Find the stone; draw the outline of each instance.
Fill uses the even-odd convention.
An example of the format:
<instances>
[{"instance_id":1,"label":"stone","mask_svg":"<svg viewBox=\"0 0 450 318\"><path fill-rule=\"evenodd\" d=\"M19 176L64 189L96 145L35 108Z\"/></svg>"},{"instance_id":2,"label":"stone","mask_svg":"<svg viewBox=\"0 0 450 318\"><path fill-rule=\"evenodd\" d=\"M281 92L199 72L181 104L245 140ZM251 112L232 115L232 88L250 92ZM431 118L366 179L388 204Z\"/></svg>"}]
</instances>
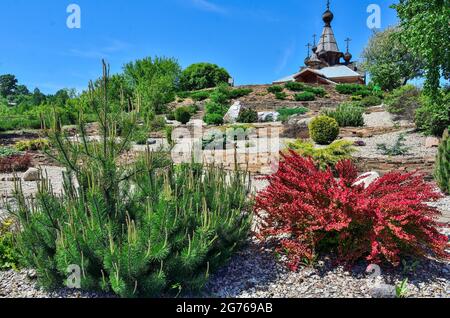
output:
<instances>
[{"instance_id":1,"label":"stone","mask_svg":"<svg viewBox=\"0 0 450 318\"><path fill-rule=\"evenodd\" d=\"M367 189L373 182L377 180L380 176L378 172L371 172L364 174L359 177L358 176L358 181L353 184L353 186L358 186L362 184L363 184L365 189Z\"/></svg>"},{"instance_id":2,"label":"stone","mask_svg":"<svg viewBox=\"0 0 450 318\"><path fill-rule=\"evenodd\" d=\"M440 140L438 138L434 137L428 137L425 142L425 147L428 148L438 148L440 144Z\"/></svg>"},{"instance_id":3,"label":"stone","mask_svg":"<svg viewBox=\"0 0 450 318\"><path fill-rule=\"evenodd\" d=\"M274 122L278 121L279 115L281 115L277 112L259 112L258 115L258 121L261 122Z\"/></svg>"},{"instance_id":4,"label":"stone","mask_svg":"<svg viewBox=\"0 0 450 318\"><path fill-rule=\"evenodd\" d=\"M224 122L229 124L233 124L236 123L242 108L242 105L240 101L236 101L229 109L227 113L225 114L224 118Z\"/></svg>"},{"instance_id":5,"label":"stone","mask_svg":"<svg viewBox=\"0 0 450 318\"><path fill-rule=\"evenodd\" d=\"M24 181L29 182L36 181L40 180L40 172L38 169L34 168L29 168L24 174L22 178L23 180Z\"/></svg>"},{"instance_id":6,"label":"stone","mask_svg":"<svg viewBox=\"0 0 450 318\"><path fill-rule=\"evenodd\" d=\"M21 179L17 177L4 177L0 179L2 180L0 181L9 182L13 182L18 181Z\"/></svg>"}]
</instances>

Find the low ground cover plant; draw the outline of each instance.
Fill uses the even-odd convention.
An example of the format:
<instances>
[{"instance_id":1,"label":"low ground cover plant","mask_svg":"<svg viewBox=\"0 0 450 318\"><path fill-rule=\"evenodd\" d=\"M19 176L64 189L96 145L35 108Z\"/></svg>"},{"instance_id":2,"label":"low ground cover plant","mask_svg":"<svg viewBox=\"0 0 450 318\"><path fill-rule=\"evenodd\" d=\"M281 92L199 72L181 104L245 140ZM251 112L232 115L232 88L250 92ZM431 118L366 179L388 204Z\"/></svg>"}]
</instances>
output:
<instances>
[{"instance_id":1,"label":"low ground cover plant","mask_svg":"<svg viewBox=\"0 0 450 318\"><path fill-rule=\"evenodd\" d=\"M316 94L311 92L302 92L304 93L299 93L294 95L294 99L297 101L314 101L316 98Z\"/></svg>"},{"instance_id":2,"label":"low ground cover plant","mask_svg":"<svg viewBox=\"0 0 450 318\"><path fill-rule=\"evenodd\" d=\"M337 85L336 86L336 91L341 94L359 96L365 97L373 94L372 93L372 92L367 86L359 84L339 84Z\"/></svg>"},{"instance_id":3,"label":"low ground cover plant","mask_svg":"<svg viewBox=\"0 0 450 318\"><path fill-rule=\"evenodd\" d=\"M327 116L335 119L338 123L340 127L360 127L364 126L364 109L357 104L350 102L346 102L348 103L343 103L338 106L335 110L331 109L324 110L322 113Z\"/></svg>"},{"instance_id":4,"label":"low ground cover plant","mask_svg":"<svg viewBox=\"0 0 450 318\"><path fill-rule=\"evenodd\" d=\"M409 152L409 148L405 146L406 135L404 134L400 134L397 139L395 143L391 146L384 144L386 143L379 144L378 143L377 148L383 155L390 156L398 156L407 155Z\"/></svg>"},{"instance_id":5,"label":"low ground cover plant","mask_svg":"<svg viewBox=\"0 0 450 318\"><path fill-rule=\"evenodd\" d=\"M288 96L287 93L283 92L276 92L275 94L275 98L279 100L286 100L287 96Z\"/></svg>"},{"instance_id":6,"label":"low ground cover plant","mask_svg":"<svg viewBox=\"0 0 450 318\"><path fill-rule=\"evenodd\" d=\"M43 150L47 149L50 145L49 141L46 139L41 139L43 138L39 139L29 140L20 141L16 143L15 148L19 151L34 151Z\"/></svg>"},{"instance_id":7,"label":"low ground cover plant","mask_svg":"<svg viewBox=\"0 0 450 318\"><path fill-rule=\"evenodd\" d=\"M337 163L344 160L348 160L352 158L352 155L356 150L352 142L343 140L339 140L334 142L328 146L324 147L315 147L314 143L306 140L298 140L294 142L288 144L288 149L292 150L304 157L308 157L312 158L315 162L321 169L325 170L329 168L334 168Z\"/></svg>"},{"instance_id":8,"label":"low ground cover plant","mask_svg":"<svg viewBox=\"0 0 450 318\"><path fill-rule=\"evenodd\" d=\"M283 92L284 88L283 87L278 85L276 85L268 87L267 91L270 93L276 94L277 93Z\"/></svg>"},{"instance_id":9,"label":"low ground cover plant","mask_svg":"<svg viewBox=\"0 0 450 318\"><path fill-rule=\"evenodd\" d=\"M279 114L279 120L283 122L287 121L290 117L297 115L301 115L305 114L309 112L309 109L305 107L299 107L291 108L285 107L277 110L277 111Z\"/></svg>"},{"instance_id":10,"label":"low ground cover plant","mask_svg":"<svg viewBox=\"0 0 450 318\"><path fill-rule=\"evenodd\" d=\"M321 170L311 158L305 158L293 151L282 155L279 170L273 175L266 178L269 182L269 186L257 195L255 211L262 220L260 227L260 239L271 242L277 246L277 253L287 256L289 268L296 270L301 264L313 262L320 253L332 253L339 263L351 264L360 259L364 259L372 263L389 263L397 267L403 257L414 257L418 258L431 255L439 259L449 260L449 255L444 251L449 239L438 232L436 219L440 213L436 208L431 207L426 203L441 198L432 185L425 182L422 175L414 173L403 174L398 172L392 172L378 179L365 189L364 185L354 185L358 179L356 167L349 161L343 161L334 166L340 178L336 179L332 170Z\"/></svg>"},{"instance_id":11,"label":"low ground cover plant","mask_svg":"<svg viewBox=\"0 0 450 318\"><path fill-rule=\"evenodd\" d=\"M31 165L31 156L28 154L16 154L14 155L7 156L3 157L0 157L0 173L7 173L22 172L27 170Z\"/></svg>"},{"instance_id":12,"label":"low ground cover plant","mask_svg":"<svg viewBox=\"0 0 450 318\"><path fill-rule=\"evenodd\" d=\"M9 147L4 147L0 146L0 158L10 157L11 156L20 154L20 150L19 152L17 149Z\"/></svg>"}]
</instances>

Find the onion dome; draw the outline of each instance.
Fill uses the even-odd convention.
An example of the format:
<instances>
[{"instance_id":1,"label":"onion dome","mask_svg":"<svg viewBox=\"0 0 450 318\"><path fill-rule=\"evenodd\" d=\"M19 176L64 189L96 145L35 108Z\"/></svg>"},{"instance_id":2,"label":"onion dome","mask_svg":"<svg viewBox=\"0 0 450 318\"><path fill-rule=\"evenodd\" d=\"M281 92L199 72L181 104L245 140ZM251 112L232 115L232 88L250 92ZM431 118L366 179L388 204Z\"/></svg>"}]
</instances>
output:
<instances>
[{"instance_id":1,"label":"onion dome","mask_svg":"<svg viewBox=\"0 0 450 318\"><path fill-rule=\"evenodd\" d=\"M332 21L333 21L334 17L334 14L329 10L328 10L323 14L323 18L322 16L324 23L325 21L326 26L330 26Z\"/></svg>"},{"instance_id":2,"label":"onion dome","mask_svg":"<svg viewBox=\"0 0 450 318\"><path fill-rule=\"evenodd\" d=\"M344 55L344 59L347 63L351 63L350 62L352 58L352 54L348 52L347 51Z\"/></svg>"}]
</instances>

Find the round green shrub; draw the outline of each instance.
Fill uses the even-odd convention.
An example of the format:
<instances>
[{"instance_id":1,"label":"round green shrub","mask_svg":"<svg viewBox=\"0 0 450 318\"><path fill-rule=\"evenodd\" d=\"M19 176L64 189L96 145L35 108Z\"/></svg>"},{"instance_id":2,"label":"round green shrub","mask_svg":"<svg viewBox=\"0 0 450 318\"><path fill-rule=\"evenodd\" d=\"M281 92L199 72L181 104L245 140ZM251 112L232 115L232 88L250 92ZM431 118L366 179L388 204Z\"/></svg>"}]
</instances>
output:
<instances>
[{"instance_id":1,"label":"round green shrub","mask_svg":"<svg viewBox=\"0 0 450 318\"><path fill-rule=\"evenodd\" d=\"M206 63L199 63L191 65L182 72L179 82L180 88L182 90L189 91L198 90L215 87L222 83L228 83L228 81L231 76L225 69L218 66L214 64Z\"/></svg>"},{"instance_id":2,"label":"round green shrub","mask_svg":"<svg viewBox=\"0 0 450 318\"><path fill-rule=\"evenodd\" d=\"M332 143L338 136L340 131L338 123L335 119L327 116L319 116L314 118L309 125L309 129L311 138L318 144L323 145L328 145Z\"/></svg>"},{"instance_id":3,"label":"round green shrub","mask_svg":"<svg viewBox=\"0 0 450 318\"><path fill-rule=\"evenodd\" d=\"M192 115L191 114L191 109L188 107L180 107L175 110L175 119L183 124L187 124L190 120Z\"/></svg>"}]
</instances>

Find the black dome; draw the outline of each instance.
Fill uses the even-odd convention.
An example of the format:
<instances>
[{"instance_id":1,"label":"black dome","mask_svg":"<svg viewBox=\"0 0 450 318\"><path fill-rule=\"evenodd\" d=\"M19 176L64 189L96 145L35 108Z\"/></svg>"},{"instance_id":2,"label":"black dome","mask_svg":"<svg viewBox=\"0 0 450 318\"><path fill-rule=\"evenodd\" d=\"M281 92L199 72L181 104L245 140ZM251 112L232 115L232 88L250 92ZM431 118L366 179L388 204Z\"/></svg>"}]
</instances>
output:
<instances>
[{"instance_id":1,"label":"black dome","mask_svg":"<svg viewBox=\"0 0 450 318\"><path fill-rule=\"evenodd\" d=\"M350 62L352 58L352 54L351 54L348 52L344 54L344 59L346 62Z\"/></svg>"},{"instance_id":2,"label":"black dome","mask_svg":"<svg viewBox=\"0 0 450 318\"><path fill-rule=\"evenodd\" d=\"M334 18L334 14L329 10L327 10L323 15L323 21L324 21L326 25L330 25Z\"/></svg>"}]
</instances>

